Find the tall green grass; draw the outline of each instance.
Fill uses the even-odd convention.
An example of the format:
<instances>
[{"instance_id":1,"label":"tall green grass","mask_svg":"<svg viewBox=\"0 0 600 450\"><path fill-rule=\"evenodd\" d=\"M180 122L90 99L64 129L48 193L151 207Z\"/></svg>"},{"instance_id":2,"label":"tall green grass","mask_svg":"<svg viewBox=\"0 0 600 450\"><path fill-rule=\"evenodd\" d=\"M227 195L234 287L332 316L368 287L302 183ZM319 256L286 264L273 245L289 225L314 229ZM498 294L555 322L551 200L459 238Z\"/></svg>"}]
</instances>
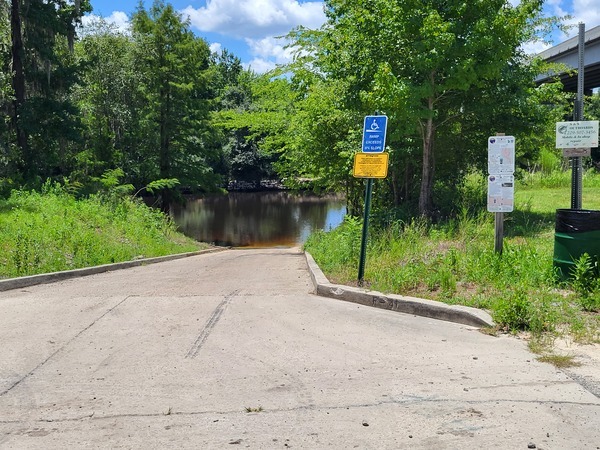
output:
<instances>
[{"instance_id":1,"label":"tall green grass","mask_svg":"<svg viewBox=\"0 0 600 450\"><path fill-rule=\"evenodd\" d=\"M418 219L408 222L396 222L384 228L373 227L370 231L365 274L365 281L369 288L384 292L415 296L486 309L490 311L499 327L508 331L527 330L537 334L567 330L581 340L599 341L600 282L590 282L589 278L596 279L590 261L581 263L580 274L571 285L558 283L553 263L555 209L569 207L570 191L568 187L548 189L553 193L547 197L545 188L530 179L526 188L522 185L518 185L515 211L506 215L504 249L502 256L494 252L494 215L485 211L471 213L466 208L456 217L435 225ZM356 285L360 242L361 220L349 219L341 227L328 233L320 232L310 236L305 246L332 281L344 284ZM600 187L587 188L587 194L600 200ZM577 280L587 280L584 288L576 289ZM599 186L600 175L591 180ZM600 203L593 203L599 210Z\"/></svg>"},{"instance_id":2,"label":"tall green grass","mask_svg":"<svg viewBox=\"0 0 600 450\"><path fill-rule=\"evenodd\" d=\"M42 193L34 192L14 191L8 199L0 201L0 277L13 277L71 269L197 250L202 245L179 234L171 221L161 213L146 206L140 201L127 197L120 198L95 196L87 199L77 200L61 186L47 184Z\"/></svg>"}]
</instances>

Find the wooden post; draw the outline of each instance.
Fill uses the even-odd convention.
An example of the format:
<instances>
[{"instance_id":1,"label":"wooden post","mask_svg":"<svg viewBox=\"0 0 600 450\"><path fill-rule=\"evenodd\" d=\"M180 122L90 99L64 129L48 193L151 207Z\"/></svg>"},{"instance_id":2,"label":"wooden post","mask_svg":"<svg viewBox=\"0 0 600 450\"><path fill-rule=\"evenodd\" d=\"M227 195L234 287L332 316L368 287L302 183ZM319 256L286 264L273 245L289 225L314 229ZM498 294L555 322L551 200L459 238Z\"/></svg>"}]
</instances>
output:
<instances>
[{"instance_id":1,"label":"wooden post","mask_svg":"<svg viewBox=\"0 0 600 450\"><path fill-rule=\"evenodd\" d=\"M494 248L496 253L502 255L503 249L504 225L504 212L495 212L495 244ZM505 136L505 133L497 133L496 136Z\"/></svg>"},{"instance_id":2,"label":"wooden post","mask_svg":"<svg viewBox=\"0 0 600 450\"><path fill-rule=\"evenodd\" d=\"M504 224L504 212L496 212L495 215L495 253L502 254L503 250Z\"/></svg>"}]
</instances>

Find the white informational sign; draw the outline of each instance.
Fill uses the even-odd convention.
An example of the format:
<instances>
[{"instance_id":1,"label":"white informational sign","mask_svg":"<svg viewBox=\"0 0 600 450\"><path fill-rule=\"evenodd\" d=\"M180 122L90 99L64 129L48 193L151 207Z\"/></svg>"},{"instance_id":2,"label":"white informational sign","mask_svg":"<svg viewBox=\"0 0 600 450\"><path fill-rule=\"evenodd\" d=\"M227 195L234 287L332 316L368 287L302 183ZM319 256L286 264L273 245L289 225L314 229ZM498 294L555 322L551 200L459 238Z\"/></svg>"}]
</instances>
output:
<instances>
[{"instance_id":1,"label":"white informational sign","mask_svg":"<svg viewBox=\"0 0 600 450\"><path fill-rule=\"evenodd\" d=\"M598 147L599 127L599 121L574 121L570 122L556 122L556 148L566 149L589 148Z\"/></svg>"},{"instance_id":2,"label":"white informational sign","mask_svg":"<svg viewBox=\"0 0 600 450\"><path fill-rule=\"evenodd\" d=\"M514 136L492 136L488 138L488 174L513 174L515 170L515 140Z\"/></svg>"},{"instance_id":3,"label":"white informational sign","mask_svg":"<svg viewBox=\"0 0 600 450\"><path fill-rule=\"evenodd\" d=\"M490 174L488 177L488 195L487 208L489 212L512 212L514 207L514 176L511 174Z\"/></svg>"}]
</instances>

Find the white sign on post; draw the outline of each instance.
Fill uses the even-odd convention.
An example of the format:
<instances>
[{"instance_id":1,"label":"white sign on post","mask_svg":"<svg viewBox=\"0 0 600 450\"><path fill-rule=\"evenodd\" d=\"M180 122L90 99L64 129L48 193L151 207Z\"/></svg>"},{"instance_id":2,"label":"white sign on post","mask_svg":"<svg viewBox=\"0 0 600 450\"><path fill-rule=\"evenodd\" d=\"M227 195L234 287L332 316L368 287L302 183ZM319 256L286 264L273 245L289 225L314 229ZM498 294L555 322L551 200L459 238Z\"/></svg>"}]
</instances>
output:
<instances>
[{"instance_id":1,"label":"white sign on post","mask_svg":"<svg viewBox=\"0 0 600 450\"><path fill-rule=\"evenodd\" d=\"M488 139L488 174L500 174L504 173L513 174L515 169L515 138L512 136L493 136Z\"/></svg>"},{"instance_id":2,"label":"white sign on post","mask_svg":"<svg viewBox=\"0 0 600 450\"><path fill-rule=\"evenodd\" d=\"M487 208L489 212L512 212L514 207L514 174L490 174L488 177L488 197Z\"/></svg>"},{"instance_id":3,"label":"white sign on post","mask_svg":"<svg viewBox=\"0 0 600 450\"><path fill-rule=\"evenodd\" d=\"M515 156L515 140L514 136L492 136L488 138L488 195L487 210L490 212L512 212L514 205L514 184Z\"/></svg>"},{"instance_id":4,"label":"white sign on post","mask_svg":"<svg viewBox=\"0 0 600 450\"><path fill-rule=\"evenodd\" d=\"M598 147L599 125L599 121L574 121L570 122L556 122L556 148L565 149L582 149Z\"/></svg>"}]
</instances>

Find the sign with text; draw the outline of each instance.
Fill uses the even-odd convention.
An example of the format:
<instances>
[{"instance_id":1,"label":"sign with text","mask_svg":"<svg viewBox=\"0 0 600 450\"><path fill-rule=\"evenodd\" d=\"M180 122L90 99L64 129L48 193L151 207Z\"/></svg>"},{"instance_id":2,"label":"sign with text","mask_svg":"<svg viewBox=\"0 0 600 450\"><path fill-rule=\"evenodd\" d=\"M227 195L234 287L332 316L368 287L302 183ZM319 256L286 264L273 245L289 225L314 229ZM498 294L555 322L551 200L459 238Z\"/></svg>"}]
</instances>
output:
<instances>
[{"instance_id":1,"label":"sign with text","mask_svg":"<svg viewBox=\"0 0 600 450\"><path fill-rule=\"evenodd\" d=\"M566 149L589 148L598 147L599 127L599 121L574 121L570 122L556 122L556 148Z\"/></svg>"},{"instance_id":2,"label":"sign with text","mask_svg":"<svg viewBox=\"0 0 600 450\"><path fill-rule=\"evenodd\" d=\"M512 212L514 207L514 176L511 174L490 174L488 177L488 187L487 210L490 212Z\"/></svg>"},{"instance_id":3,"label":"sign with text","mask_svg":"<svg viewBox=\"0 0 600 450\"><path fill-rule=\"evenodd\" d=\"M488 138L488 174L513 174L515 170L515 140L514 136L492 136Z\"/></svg>"},{"instance_id":4,"label":"sign with text","mask_svg":"<svg viewBox=\"0 0 600 450\"><path fill-rule=\"evenodd\" d=\"M367 116L364 118L364 122L362 146L362 151L366 153L380 153L384 151L385 145L387 126L387 116L383 115L378 116Z\"/></svg>"},{"instance_id":5,"label":"sign with text","mask_svg":"<svg viewBox=\"0 0 600 450\"><path fill-rule=\"evenodd\" d=\"M353 175L356 178L387 178L389 155L388 153L378 153L374 154L364 153L356 153L354 158Z\"/></svg>"}]
</instances>

